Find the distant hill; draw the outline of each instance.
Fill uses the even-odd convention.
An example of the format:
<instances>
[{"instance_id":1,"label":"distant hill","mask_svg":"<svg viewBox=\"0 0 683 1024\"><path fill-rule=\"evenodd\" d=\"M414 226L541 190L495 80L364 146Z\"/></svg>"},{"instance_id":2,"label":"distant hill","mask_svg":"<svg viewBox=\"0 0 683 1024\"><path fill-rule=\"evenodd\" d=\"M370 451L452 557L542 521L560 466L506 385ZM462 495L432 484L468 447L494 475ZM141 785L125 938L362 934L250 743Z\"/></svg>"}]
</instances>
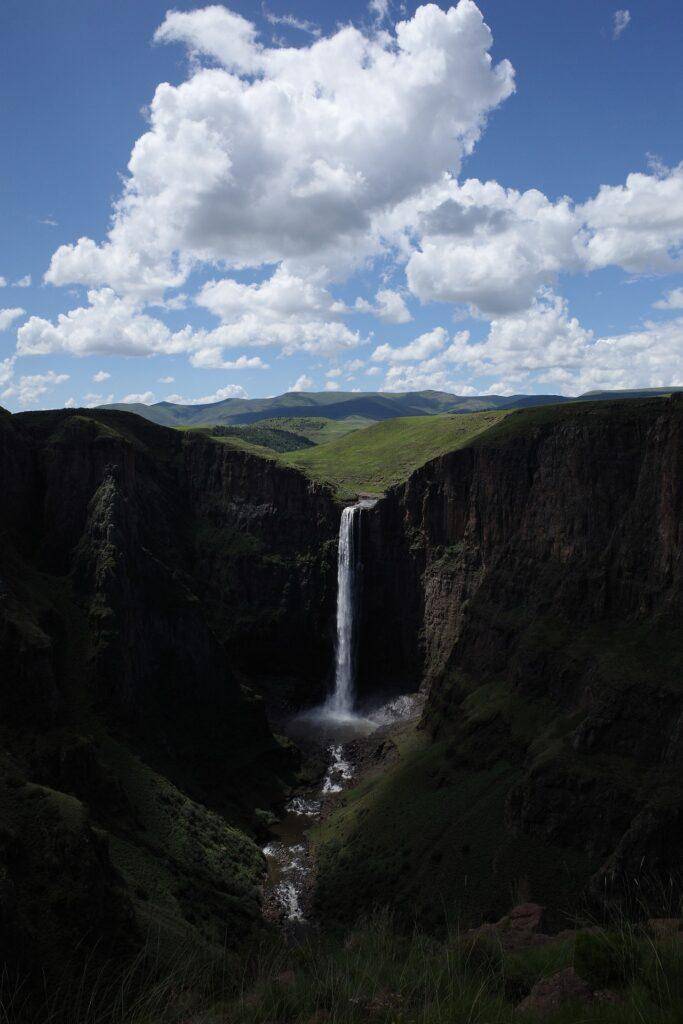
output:
<instances>
[{"instance_id":1,"label":"distant hill","mask_svg":"<svg viewBox=\"0 0 683 1024\"><path fill-rule=\"evenodd\" d=\"M233 398L206 405L181 405L165 402L149 405L120 403L103 407L133 412L161 425L172 426L247 425L262 420L315 416L335 420L357 417L374 422L404 416L422 416L447 412L461 413L567 402L565 397L553 395L532 395L464 397L437 391L421 391L404 393L358 392L287 393L276 397L259 399L245 399Z\"/></svg>"},{"instance_id":2,"label":"distant hill","mask_svg":"<svg viewBox=\"0 0 683 1024\"><path fill-rule=\"evenodd\" d=\"M669 386L662 388L657 388L627 389L615 391L590 391L585 393L572 401L611 399L638 398L667 397L666 396L683 391L683 386Z\"/></svg>"},{"instance_id":3,"label":"distant hill","mask_svg":"<svg viewBox=\"0 0 683 1024\"><path fill-rule=\"evenodd\" d=\"M432 390L402 393L374 392L292 392L270 398L248 399L233 398L205 405L182 405L165 402L149 405L120 403L101 407L134 412L155 423L172 427L226 425L247 425L263 420L315 416L338 421L353 417L375 422L398 417L432 415L442 413L462 413L530 407L589 399L593 400L664 395L683 389L671 387L628 391L599 391L575 398L550 394L546 395L480 396L465 397Z\"/></svg>"}]
</instances>

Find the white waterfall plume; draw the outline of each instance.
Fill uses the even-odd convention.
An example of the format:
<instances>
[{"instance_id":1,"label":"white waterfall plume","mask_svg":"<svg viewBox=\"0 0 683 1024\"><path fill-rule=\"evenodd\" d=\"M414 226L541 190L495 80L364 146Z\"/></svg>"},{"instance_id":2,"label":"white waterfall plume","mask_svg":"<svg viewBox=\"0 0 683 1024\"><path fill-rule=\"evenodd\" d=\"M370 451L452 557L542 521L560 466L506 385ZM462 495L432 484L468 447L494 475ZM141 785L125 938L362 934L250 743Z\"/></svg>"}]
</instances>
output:
<instances>
[{"instance_id":1,"label":"white waterfall plume","mask_svg":"<svg viewBox=\"0 0 683 1024\"><path fill-rule=\"evenodd\" d=\"M354 623L356 609L357 573L357 535L355 527L357 517L360 511L360 504L343 508L340 526L338 556L337 629L336 645L335 688L329 703L329 710L337 715L349 715L353 713L354 697Z\"/></svg>"},{"instance_id":2,"label":"white waterfall plume","mask_svg":"<svg viewBox=\"0 0 683 1024\"><path fill-rule=\"evenodd\" d=\"M359 596L361 510L374 507L376 500L365 499L343 509L340 526L338 552L337 628L336 645L335 688L326 705L326 710L334 716L348 717L354 714L355 694L355 629Z\"/></svg>"}]
</instances>

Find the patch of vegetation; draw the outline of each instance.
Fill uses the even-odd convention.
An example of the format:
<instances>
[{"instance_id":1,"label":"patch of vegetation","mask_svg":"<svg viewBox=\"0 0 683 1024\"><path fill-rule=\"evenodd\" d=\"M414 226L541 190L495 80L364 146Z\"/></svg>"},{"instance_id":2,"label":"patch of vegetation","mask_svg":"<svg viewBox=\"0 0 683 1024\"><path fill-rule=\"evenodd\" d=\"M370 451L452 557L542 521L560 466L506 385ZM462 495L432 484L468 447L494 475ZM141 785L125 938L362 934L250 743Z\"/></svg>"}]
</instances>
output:
<instances>
[{"instance_id":1,"label":"patch of vegetation","mask_svg":"<svg viewBox=\"0 0 683 1024\"><path fill-rule=\"evenodd\" d=\"M618 931L613 931L600 929L593 932L584 932L577 936L575 944L575 966L577 971L594 989L621 988L630 983L637 977L642 965L643 951L641 938L633 927L628 927Z\"/></svg>"},{"instance_id":2,"label":"patch of vegetation","mask_svg":"<svg viewBox=\"0 0 683 1024\"><path fill-rule=\"evenodd\" d=\"M522 776L522 770L503 758L482 767L459 764L447 742L431 743L412 726L395 735L399 756L395 764L368 773L358 785L345 793L343 802L311 833L318 858L317 906L325 918L347 924L372 905L391 906L398 922L405 927L416 924L432 932L443 933L457 921L472 923L502 916L516 892L524 890L536 901L559 908L568 908L593 867L584 856L564 850L525 835L512 835L506 827L505 812L507 795ZM495 714L493 695L470 714Z\"/></svg>"},{"instance_id":3,"label":"patch of vegetation","mask_svg":"<svg viewBox=\"0 0 683 1024\"><path fill-rule=\"evenodd\" d=\"M267 426L288 431L307 438L315 445L324 444L341 438L355 431L371 425L376 421L368 417L352 415L341 419L332 419L324 417L307 416L293 417L279 417L260 421L259 426Z\"/></svg>"},{"instance_id":4,"label":"patch of vegetation","mask_svg":"<svg viewBox=\"0 0 683 1024\"><path fill-rule=\"evenodd\" d=\"M359 492L381 493L391 486L406 480L413 471L435 457L464 446L481 433L499 423L507 414L495 411L466 414L419 416L404 417L382 421L324 445L283 456L283 460L315 478L329 483L341 498L355 497Z\"/></svg>"},{"instance_id":5,"label":"patch of vegetation","mask_svg":"<svg viewBox=\"0 0 683 1024\"><path fill-rule=\"evenodd\" d=\"M284 452L305 449L313 446L314 442L302 434L261 421L255 424L243 425L219 425L204 427L180 427L175 429L201 434L226 443L239 442L245 442L249 450L255 448L278 452Z\"/></svg>"},{"instance_id":6,"label":"patch of vegetation","mask_svg":"<svg viewBox=\"0 0 683 1024\"><path fill-rule=\"evenodd\" d=\"M306 437L292 431L271 426L265 426L262 422L253 425L237 426L231 426L219 425L211 428L211 436L220 439L226 437L239 437L256 445L280 452L299 450L308 448L313 446L313 442Z\"/></svg>"},{"instance_id":7,"label":"patch of vegetation","mask_svg":"<svg viewBox=\"0 0 683 1024\"><path fill-rule=\"evenodd\" d=\"M45 991L44 1006L29 1005L20 987L5 976L0 989L0 1017L5 1024L176 1024L181 1020L211 1024L268 1024L276 1021L299 1024L529 1024L543 1020L547 1024L679 1024L682 1012L683 943L652 939L642 932L637 937L641 956L626 985L604 997L570 1001L544 1014L516 1009L535 984L573 966L579 974L578 948L583 932L510 952L495 939L465 940L456 927L439 942L416 929L407 934L395 928L390 914L380 911L345 933L310 933L294 943L273 934L239 952L212 956L180 940L171 955L160 955L151 932L144 956L124 970L111 970L83 983Z\"/></svg>"},{"instance_id":8,"label":"patch of vegetation","mask_svg":"<svg viewBox=\"0 0 683 1024\"><path fill-rule=\"evenodd\" d=\"M153 928L159 943L171 949L181 938L207 948L232 947L253 929L260 927L259 886L264 865L258 849L244 833L228 824L224 818L192 799L116 741L106 739L102 745L102 761L117 780L132 819L144 823L144 830L118 830L109 837L110 856L114 867L127 887L141 935Z\"/></svg>"},{"instance_id":9,"label":"patch of vegetation","mask_svg":"<svg viewBox=\"0 0 683 1024\"><path fill-rule=\"evenodd\" d=\"M182 425L175 428L187 438L191 438L199 435L213 440L235 450L248 452L253 455L272 460L276 457L274 450L244 436L238 432L234 434L214 435L214 430L224 428L208 427L190 427Z\"/></svg>"}]
</instances>

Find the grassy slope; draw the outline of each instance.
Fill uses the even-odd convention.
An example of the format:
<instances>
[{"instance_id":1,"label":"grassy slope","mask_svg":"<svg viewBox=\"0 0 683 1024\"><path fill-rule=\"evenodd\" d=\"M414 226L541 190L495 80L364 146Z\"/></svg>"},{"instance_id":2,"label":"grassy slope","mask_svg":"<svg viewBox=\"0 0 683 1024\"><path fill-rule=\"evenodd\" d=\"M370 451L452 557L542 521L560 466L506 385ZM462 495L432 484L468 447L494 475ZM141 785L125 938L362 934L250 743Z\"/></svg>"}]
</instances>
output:
<instances>
[{"instance_id":1,"label":"grassy slope","mask_svg":"<svg viewBox=\"0 0 683 1024\"><path fill-rule=\"evenodd\" d=\"M563 927L564 915L575 909L585 882L600 864L588 856L523 833L513 834L506 825L506 799L531 765L566 761L565 736L578 725L583 712L560 713L549 701L526 699L503 681L460 680L465 696L459 710L460 720L456 734L434 743L412 725L402 727L390 737L396 745L395 757L364 775L312 834L318 861L317 909L323 917L349 926L369 905L390 906L403 927L416 923L430 932L442 932L457 921L476 925L480 919L501 916L510 904L531 899L552 909L554 926ZM538 643L551 651L553 643L566 646L570 656L583 657L589 650L601 652L596 672L623 687L647 679L647 665L656 678L680 679L680 664L658 649L657 639L623 631L608 644L605 631L598 628L572 642L570 637L555 638L539 627ZM596 779L598 792L613 792L617 781L625 802L641 787L655 787L662 782L661 802L678 797L656 770L649 781L626 757L605 751L597 757L573 757L574 778ZM520 749L529 751L524 765L517 754Z\"/></svg>"},{"instance_id":2,"label":"grassy slope","mask_svg":"<svg viewBox=\"0 0 683 1024\"><path fill-rule=\"evenodd\" d=\"M402 926L409 927L414 923L433 932L441 933L459 922L477 924L482 917L500 916L510 904L530 898L559 909L570 904L591 865L583 857L524 836L511 836L505 826L505 798L522 773L501 754L500 760L481 767L454 764L446 742L432 743L412 725L393 737L397 750L397 761L373 770L345 795L345 799L313 833L319 861L317 901L320 913L331 920L349 924L368 906L391 906ZM474 706L469 711L473 721L483 710Z\"/></svg>"},{"instance_id":3,"label":"grassy slope","mask_svg":"<svg viewBox=\"0 0 683 1024\"><path fill-rule=\"evenodd\" d=\"M360 492L378 493L405 479L417 468L433 458L463 446L480 433L494 426L508 414L504 412L482 412L470 414L410 417L386 420L319 447L283 455L283 460L317 479L329 482L341 497L351 497Z\"/></svg>"}]
</instances>

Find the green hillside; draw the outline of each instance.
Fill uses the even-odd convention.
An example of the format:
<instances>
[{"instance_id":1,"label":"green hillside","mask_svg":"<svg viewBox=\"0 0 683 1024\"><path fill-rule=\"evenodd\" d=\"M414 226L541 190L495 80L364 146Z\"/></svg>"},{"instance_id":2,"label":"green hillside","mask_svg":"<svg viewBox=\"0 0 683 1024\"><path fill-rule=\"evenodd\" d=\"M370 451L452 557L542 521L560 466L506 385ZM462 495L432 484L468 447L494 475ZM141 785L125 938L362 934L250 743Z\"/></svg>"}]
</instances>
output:
<instances>
[{"instance_id":1,"label":"green hillside","mask_svg":"<svg viewBox=\"0 0 683 1024\"><path fill-rule=\"evenodd\" d=\"M433 458L462 446L482 432L497 424L508 413L496 411L469 414L408 417L387 420L350 434L338 440L306 450L284 454L281 459L305 472L316 479L330 483L341 497L354 497L358 492L381 493L392 485L403 481L417 468Z\"/></svg>"},{"instance_id":2,"label":"green hillside","mask_svg":"<svg viewBox=\"0 0 683 1024\"><path fill-rule=\"evenodd\" d=\"M270 398L247 399L231 398L220 402L203 405L184 405L162 402L149 406L141 404L118 404L102 407L134 412L161 425L174 426L203 426L219 424L243 425L265 420L319 416L338 421L356 418L374 422L399 417L429 415L451 412L462 413L563 402L569 399L554 395L524 395L504 396L496 395L463 397L443 392L427 390L418 392L393 393L385 392L292 392Z\"/></svg>"},{"instance_id":3,"label":"green hillside","mask_svg":"<svg viewBox=\"0 0 683 1024\"><path fill-rule=\"evenodd\" d=\"M400 417L461 413L533 407L569 403L588 398L593 401L613 398L663 396L681 388L670 387L643 391L604 391L574 398L556 395L490 395L465 397L432 390L400 393L378 392L293 392L269 398L246 399L234 398L203 405L184 405L162 402L153 405L135 404L117 404L101 407L135 413L158 424L174 427L187 426L246 425L264 421L321 418L346 423L375 422Z\"/></svg>"}]
</instances>

